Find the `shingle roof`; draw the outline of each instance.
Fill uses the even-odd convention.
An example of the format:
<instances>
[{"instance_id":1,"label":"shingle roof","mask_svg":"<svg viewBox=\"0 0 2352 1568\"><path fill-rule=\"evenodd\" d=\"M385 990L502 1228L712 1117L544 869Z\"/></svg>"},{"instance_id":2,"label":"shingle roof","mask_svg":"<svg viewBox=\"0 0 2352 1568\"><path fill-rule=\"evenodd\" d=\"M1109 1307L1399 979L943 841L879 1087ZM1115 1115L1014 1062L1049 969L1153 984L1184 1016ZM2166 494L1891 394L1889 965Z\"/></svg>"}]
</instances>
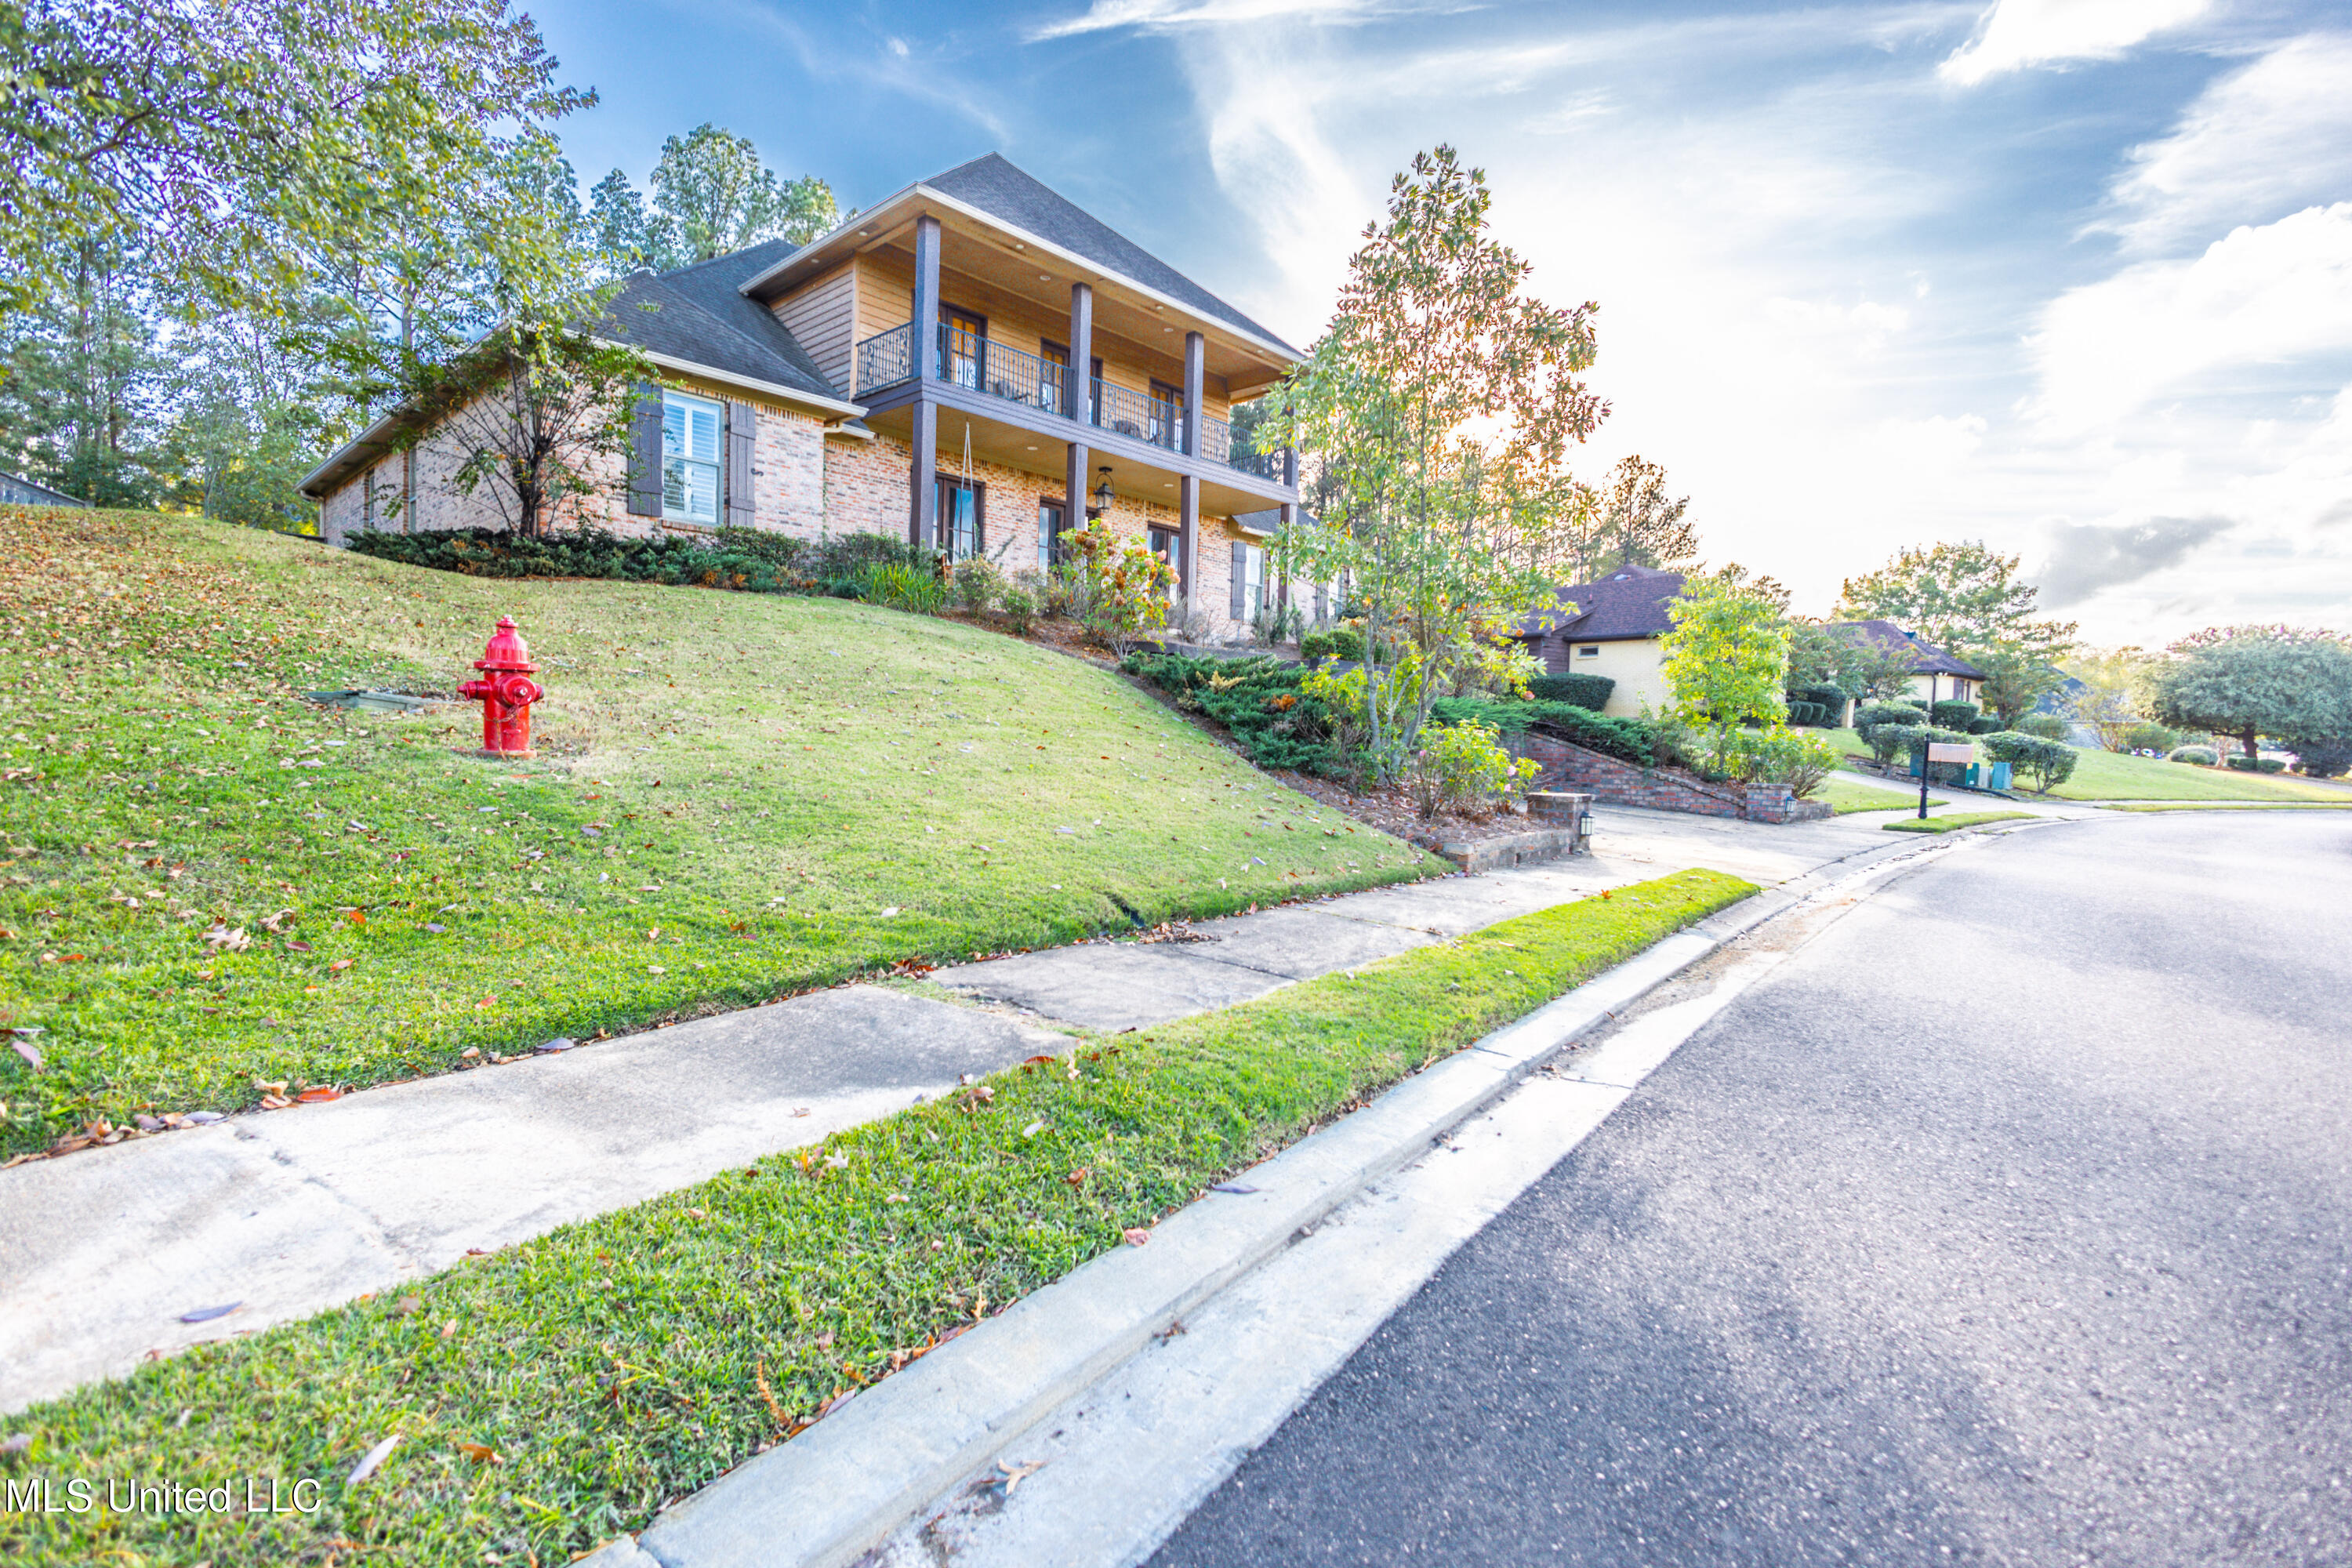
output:
<instances>
[{"instance_id":1,"label":"shingle roof","mask_svg":"<svg viewBox=\"0 0 2352 1568\"><path fill-rule=\"evenodd\" d=\"M659 275L641 272L627 279L604 313L614 336L646 350L737 375L834 399L845 399L782 323L766 308L737 292L739 285L797 248L780 239Z\"/></svg>"},{"instance_id":2,"label":"shingle roof","mask_svg":"<svg viewBox=\"0 0 2352 1568\"><path fill-rule=\"evenodd\" d=\"M1888 651L1911 651L1916 658L1910 669L1913 674L1948 674L1973 679L1985 679L1984 671L1927 643L1892 622L1882 619L1871 619L1840 625L1836 629L1853 635Z\"/></svg>"},{"instance_id":3,"label":"shingle roof","mask_svg":"<svg viewBox=\"0 0 2352 1568\"><path fill-rule=\"evenodd\" d=\"M1298 353L1267 330L993 152L921 183L1201 311L1248 331L1294 354Z\"/></svg>"},{"instance_id":4,"label":"shingle roof","mask_svg":"<svg viewBox=\"0 0 2352 1568\"><path fill-rule=\"evenodd\" d=\"M1683 574L1628 564L1591 583L1558 587L1556 595L1564 608L1559 611L1540 610L1523 616L1513 625L1515 636L1538 637L1553 633L1580 639L1619 640L1661 636L1673 628L1666 606L1681 594L1686 579Z\"/></svg>"}]
</instances>

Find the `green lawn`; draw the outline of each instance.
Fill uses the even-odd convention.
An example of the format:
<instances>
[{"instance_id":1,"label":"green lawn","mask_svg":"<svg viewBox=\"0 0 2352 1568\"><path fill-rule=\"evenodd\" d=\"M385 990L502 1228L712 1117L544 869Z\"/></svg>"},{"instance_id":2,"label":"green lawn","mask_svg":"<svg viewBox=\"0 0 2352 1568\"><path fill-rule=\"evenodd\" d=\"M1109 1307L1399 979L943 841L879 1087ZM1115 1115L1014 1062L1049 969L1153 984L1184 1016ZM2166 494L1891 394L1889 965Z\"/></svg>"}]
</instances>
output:
<instances>
[{"instance_id":1,"label":"green lawn","mask_svg":"<svg viewBox=\"0 0 2352 1568\"><path fill-rule=\"evenodd\" d=\"M1908 792L1852 782L1844 776L1833 775L1807 798L1827 802L1837 815L1907 808L1916 811L1917 798L1916 788ZM1929 795L1930 809L1948 803L1945 799Z\"/></svg>"},{"instance_id":2,"label":"green lawn","mask_svg":"<svg viewBox=\"0 0 2352 1568\"><path fill-rule=\"evenodd\" d=\"M0 509L0 1025L37 1029L44 1070L0 1051L0 1153L35 1150L94 1121L256 1104L268 1085L362 1085L449 1069L466 1058L763 1000L901 961L1046 945L1144 922L1452 870L1446 863L1285 791L1112 674L982 629L844 602L601 582L496 582L395 565L255 531L147 514ZM316 707L299 690L379 685L446 692L465 678L500 612L518 619L552 696L536 713L542 756L520 766L479 758L478 708L403 718Z\"/></svg>"},{"instance_id":3,"label":"green lawn","mask_svg":"<svg viewBox=\"0 0 2352 1568\"><path fill-rule=\"evenodd\" d=\"M406 1289L246 1338L213 1343L10 1418L33 1446L4 1472L10 1479L84 1476L200 1484L322 1480L322 1510L241 1518L0 1513L0 1557L12 1563L413 1564L552 1563L647 1521L663 1500L689 1492L957 1330L1055 1279L1371 1093L1752 891L1748 882L1694 869L1561 906L1223 1011L1093 1042L1069 1058L996 1075L966 1093L837 1135L798 1158L776 1158L452 1269ZM357 1458L394 1434L403 1441L373 1481L343 1484Z\"/></svg>"},{"instance_id":4,"label":"green lawn","mask_svg":"<svg viewBox=\"0 0 2352 1568\"><path fill-rule=\"evenodd\" d=\"M2083 801L2130 799L2160 800L2327 801L2352 802L2352 787L2286 775L2261 775L2079 748L2074 777L2051 791L2049 798ZM1866 755L1868 749L1853 730L1821 731L1840 751ZM2020 783L2019 793L2030 793Z\"/></svg>"}]
</instances>

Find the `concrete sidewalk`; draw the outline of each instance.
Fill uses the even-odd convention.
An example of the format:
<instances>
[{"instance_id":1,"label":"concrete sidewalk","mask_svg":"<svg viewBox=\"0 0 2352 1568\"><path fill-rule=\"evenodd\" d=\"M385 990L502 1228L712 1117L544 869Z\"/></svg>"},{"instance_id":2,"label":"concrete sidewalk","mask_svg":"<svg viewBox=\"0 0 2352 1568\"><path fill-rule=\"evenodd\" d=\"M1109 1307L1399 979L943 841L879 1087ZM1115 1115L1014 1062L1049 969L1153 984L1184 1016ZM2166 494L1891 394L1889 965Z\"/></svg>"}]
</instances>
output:
<instances>
[{"instance_id":1,"label":"concrete sidewalk","mask_svg":"<svg viewBox=\"0 0 2352 1568\"><path fill-rule=\"evenodd\" d=\"M940 1093L959 1081L1072 1043L1055 1026L1118 1030L1203 1011L1670 870L1708 866L1769 887L1887 844L1876 820L1771 826L1603 807L1593 853L1569 862L1412 884L1200 923L1194 943L1093 943L935 972L934 979L994 1008L927 999L886 987L855 985L523 1061L370 1090L331 1104L239 1116L218 1124L28 1163L0 1173L0 1413L132 1369L145 1358L302 1316L577 1220L635 1204ZM234 1304L236 1310L191 1325L182 1316Z\"/></svg>"}]
</instances>

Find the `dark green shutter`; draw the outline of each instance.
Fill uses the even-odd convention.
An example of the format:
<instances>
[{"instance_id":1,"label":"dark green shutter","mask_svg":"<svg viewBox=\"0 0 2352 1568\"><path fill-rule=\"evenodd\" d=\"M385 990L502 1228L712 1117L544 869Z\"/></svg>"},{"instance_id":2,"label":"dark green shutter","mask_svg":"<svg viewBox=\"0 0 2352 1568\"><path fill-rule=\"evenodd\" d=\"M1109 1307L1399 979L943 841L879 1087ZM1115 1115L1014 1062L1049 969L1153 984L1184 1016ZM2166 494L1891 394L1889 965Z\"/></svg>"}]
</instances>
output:
<instances>
[{"instance_id":1,"label":"dark green shutter","mask_svg":"<svg viewBox=\"0 0 2352 1568\"><path fill-rule=\"evenodd\" d=\"M658 386L642 384L632 420L631 457L628 479L627 512L635 516L661 517L663 510L662 447L663 436L663 405Z\"/></svg>"},{"instance_id":2,"label":"dark green shutter","mask_svg":"<svg viewBox=\"0 0 2352 1568\"><path fill-rule=\"evenodd\" d=\"M756 499L753 468L758 417L756 408L748 403L730 401L727 405L726 469L727 489L725 515L728 525L748 529L756 525Z\"/></svg>"}]
</instances>

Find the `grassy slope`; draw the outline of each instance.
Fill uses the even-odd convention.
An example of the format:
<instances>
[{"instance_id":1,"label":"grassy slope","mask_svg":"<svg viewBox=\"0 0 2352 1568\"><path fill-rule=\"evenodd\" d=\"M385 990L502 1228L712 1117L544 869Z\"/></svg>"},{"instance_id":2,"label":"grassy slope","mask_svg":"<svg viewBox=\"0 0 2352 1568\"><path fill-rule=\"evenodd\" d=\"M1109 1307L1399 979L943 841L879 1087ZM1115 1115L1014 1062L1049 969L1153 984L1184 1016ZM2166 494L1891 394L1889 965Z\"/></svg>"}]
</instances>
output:
<instances>
[{"instance_id":1,"label":"grassy slope","mask_svg":"<svg viewBox=\"0 0 2352 1568\"><path fill-rule=\"evenodd\" d=\"M1057 943L1142 919L1222 912L1304 891L1359 888L1451 867L1279 788L1121 681L1077 661L966 626L845 603L604 583L493 583L391 564L235 528L142 515L0 509L0 1024L43 1027L44 1073L0 1051L0 1152L36 1148L92 1117L253 1104L258 1082L366 1084L450 1068L470 1047L490 1054L827 984L882 963ZM537 710L543 756L522 766L478 759L477 708L404 719L318 708L296 691L374 684L452 689L503 611L517 616L553 698ZM216 954L199 937L215 920L247 934L247 951Z\"/></svg>"},{"instance_id":2,"label":"grassy slope","mask_svg":"<svg viewBox=\"0 0 2352 1568\"><path fill-rule=\"evenodd\" d=\"M2258 775L2080 748L2074 777L2050 793L2050 798L2086 801L2126 799L2278 801L2352 799L2352 792L2344 787L2287 775ZM1851 729L1822 732L1843 752L1867 755L1868 749Z\"/></svg>"},{"instance_id":3,"label":"grassy slope","mask_svg":"<svg viewBox=\"0 0 2352 1568\"><path fill-rule=\"evenodd\" d=\"M1054 1279L1375 1090L1755 889L1734 878L1694 869L1506 922L1458 940L1286 989L1256 1002L1106 1041L1061 1063L995 1075L985 1106L925 1105L837 1136L802 1163L778 1158L448 1271L407 1292L194 1351L29 1412L11 1423L35 1439L14 1475L324 1479L324 1511L257 1521L0 1516L0 1557L30 1564L112 1561L229 1565L318 1560L331 1542L357 1543L350 1561L379 1564L553 1562L647 1521L657 1505L709 1481L835 1397L884 1375L949 1331ZM374 1482L347 1489L341 1480L359 1455L394 1432L404 1443Z\"/></svg>"}]
</instances>

